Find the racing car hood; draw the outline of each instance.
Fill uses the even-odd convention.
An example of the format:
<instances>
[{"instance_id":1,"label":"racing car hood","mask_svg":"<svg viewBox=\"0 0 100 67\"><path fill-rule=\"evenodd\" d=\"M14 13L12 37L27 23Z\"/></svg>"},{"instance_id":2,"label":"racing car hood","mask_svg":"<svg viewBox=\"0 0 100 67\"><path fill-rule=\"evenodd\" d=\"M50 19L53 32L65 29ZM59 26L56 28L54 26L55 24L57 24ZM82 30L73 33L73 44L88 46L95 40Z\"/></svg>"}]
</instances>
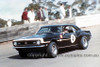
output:
<instances>
[{"instance_id":1,"label":"racing car hood","mask_svg":"<svg viewBox=\"0 0 100 67\"><path fill-rule=\"evenodd\" d=\"M34 40L40 40L45 38L49 36L46 34L42 34L40 35L34 35L25 37L19 38L15 40L12 41L21 41Z\"/></svg>"},{"instance_id":2,"label":"racing car hood","mask_svg":"<svg viewBox=\"0 0 100 67\"><path fill-rule=\"evenodd\" d=\"M20 38L22 39L26 39L35 38L44 38L46 36L42 35L34 35L30 36Z\"/></svg>"}]
</instances>

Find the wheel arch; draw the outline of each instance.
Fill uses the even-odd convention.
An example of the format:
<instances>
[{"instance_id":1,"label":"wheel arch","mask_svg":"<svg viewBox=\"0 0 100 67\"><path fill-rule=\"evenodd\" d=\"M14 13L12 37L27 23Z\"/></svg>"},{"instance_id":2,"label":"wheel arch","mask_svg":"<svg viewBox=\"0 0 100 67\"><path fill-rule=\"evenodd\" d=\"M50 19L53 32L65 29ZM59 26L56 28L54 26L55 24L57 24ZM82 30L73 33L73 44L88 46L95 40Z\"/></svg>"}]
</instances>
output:
<instances>
[{"instance_id":1,"label":"wheel arch","mask_svg":"<svg viewBox=\"0 0 100 67\"><path fill-rule=\"evenodd\" d=\"M56 39L52 39L50 42L50 43L53 42L55 42L58 46L58 43Z\"/></svg>"}]
</instances>

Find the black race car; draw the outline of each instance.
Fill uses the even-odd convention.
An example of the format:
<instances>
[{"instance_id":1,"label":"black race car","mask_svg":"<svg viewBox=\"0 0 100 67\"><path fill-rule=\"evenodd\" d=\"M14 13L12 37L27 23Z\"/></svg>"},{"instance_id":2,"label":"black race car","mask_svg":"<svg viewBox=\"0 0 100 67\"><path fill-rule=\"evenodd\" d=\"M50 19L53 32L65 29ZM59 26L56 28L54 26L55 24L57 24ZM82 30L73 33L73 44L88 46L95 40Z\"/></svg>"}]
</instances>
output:
<instances>
[{"instance_id":1,"label":"black race car","mask_svg":"<svg viewBox=\"0 0 100 67\"><path fill-rule=\"evenodd\" d=\"M20 56L22 57L26 57L27 56L27 52L28 54L32 49L34 52L34 49L41 49L41 48L45 49L46 52L52 57L56 57L58 52L58 49L63 48L70 46L74 46L78 45L80 47L78 48L86 49L88 47L89 41L91 37L91 35L90 31L84 31L77 27L78 26L73 25L69 25L65 24L67 25L56 25L42 26L38 32L34 35L20 38L20 39L13 40L13 44L14 48L18 50Z\"/></svg>"}]
</instances>

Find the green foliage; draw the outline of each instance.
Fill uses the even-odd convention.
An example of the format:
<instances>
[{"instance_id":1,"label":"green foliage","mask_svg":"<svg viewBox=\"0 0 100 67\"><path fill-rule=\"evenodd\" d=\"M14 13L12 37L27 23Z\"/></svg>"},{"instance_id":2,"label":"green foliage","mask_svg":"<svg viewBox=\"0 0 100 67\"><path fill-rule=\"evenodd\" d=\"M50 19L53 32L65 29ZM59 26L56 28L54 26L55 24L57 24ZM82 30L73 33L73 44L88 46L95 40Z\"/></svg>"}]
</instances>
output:
<instances>
[{"instance_id":1,"label":"green foliage","mask_svg":"<svg viewBox=\"0 0 100 67\"><path fill-rule=\"evenodd\" d=\"M24 23L23 21L15 21L17 22L12 22L12 26L16 25L20 25Z\"/></svg>"},{"instance_id":2,"label":"green foliage","mask_svg":"<svg viewBox=\"0 0 100 67\"><path fill-rule=\"evenodd\" d=\"M77 4L82 4L83 2L83 0L78 0L74 1L75 2L71 5L73 6Z\"/></svg>"},{"instance_id":3,"label":"green foliage","mask_svg":"<svg viewBox=\"0 0 100 67\"><path fill-rule=\"evenodd\" d=\"M89 0L85 0L83 3L83 0L76 0L72 5L72 6L76 5L80 5L78 7L81 11L82 16L85 12L85 10L91 5L88 4Z\"/></svg>"},{"instance_id":4,"label":"green foliage","mask_svg":"<svg viewBox=\"0 0 100 67\"><path fill-rule=\"evenodd\" d=\"M59 7L55 5L51 2L47 2L46 4L50 7L52 8L53 7L57 8Z\"/></svg>"},{"instance_id":5,"label":"green foliage","mask_svg":"<svg viewBox=\"0 0 100 67\"><path fill-rule=\"evenodd\" d=\"M59 12L58 12L55 14L53 15L57 18L55 19L60 19Z\"/></svg>"},{"instance_id":6,"label":"green foliage","mask_svg":"<svg viewBox=\"0 0 100 67\"><path fill-rule=\"evenodd\" d=\"M84 2L83 4L82 2L80 9L85 12L85 11L89 6L88 2Z\"/></svg>"},{"instance_id":7,"label":"green foliage","mask_svg":"<svg viewBox=\"0 0 100 67\"><path fill-rule=\"evenodd\" d=\"M0 18L0 28L5 26L7 23L8 22Z\"/></svg>"},{"instance_id":8,"label":"green foliage","mask_svg":"<svg viewBox=\"0 0 100 67\"><path fill-rule=\"evenodd\" d=\"M70 6L71 5L65 5L65 9L68 9Z\"/></svg>"},{"instance_id":9,"label":"green foliage","mask_svg":"<svg viewBox=\"0 0 100 67\"><path fill-rule=\"evenodd\" d=\"M7 26L7 21L0 18L0 28ZM23 24L23 22L21 21L14 21L16 22L10 21L12 22L12 26L17 25Z\"/></svg>"},{"instance_id":10,"label":"green foliage","mask_svg":"<svg viewBox=\"0 0 100 67\"><path fill-rule=\"evenodd\" d=\"M39 4L35 4L31 3L31 5L30 3L28 7L27 7L29 10L33 8L34 10L38 10L40 5Z\"/></svg>"}]
</instances>

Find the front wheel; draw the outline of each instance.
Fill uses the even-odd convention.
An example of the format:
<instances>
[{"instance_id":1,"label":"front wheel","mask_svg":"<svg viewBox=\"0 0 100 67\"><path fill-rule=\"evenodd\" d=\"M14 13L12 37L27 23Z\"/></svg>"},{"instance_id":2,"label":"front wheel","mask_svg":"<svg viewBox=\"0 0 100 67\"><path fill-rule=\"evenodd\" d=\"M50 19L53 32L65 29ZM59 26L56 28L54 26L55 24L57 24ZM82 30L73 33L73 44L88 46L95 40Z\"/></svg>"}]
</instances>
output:
<instances>
[{"instance_id":1,"label":"front wheel","mask_svg":"<svg viewBox=\"0 0 100 67\"><path fill-rule=\"evenodd\" d=\"M81 39L79 43L79 47L82 49L87 49L88 45L88 41L86 36L82 36L84 37L81 37Z\"/></svg>"},{"instance_id":2,"label":"front wheel","mask_svg":"<svg viewBox=\"0 0 100 67\"><path fill-rule=\"evenodd\" d=\"M53 58L57 56L58 52L57 44L55 42L51 42L48 47L47 50L48 55Z\"/></svg>"}]
</instances>

